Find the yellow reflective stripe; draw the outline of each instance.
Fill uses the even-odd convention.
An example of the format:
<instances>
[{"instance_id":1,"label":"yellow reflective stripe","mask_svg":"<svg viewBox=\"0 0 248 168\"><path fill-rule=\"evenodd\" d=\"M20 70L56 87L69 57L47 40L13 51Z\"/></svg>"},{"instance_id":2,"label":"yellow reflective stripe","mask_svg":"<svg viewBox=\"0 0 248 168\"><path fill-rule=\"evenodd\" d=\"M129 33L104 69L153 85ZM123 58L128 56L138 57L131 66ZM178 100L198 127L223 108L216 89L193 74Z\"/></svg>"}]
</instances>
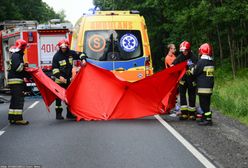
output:
<instances>
[{"instance_id":1,"label":"yellow reflective stripe","mask_svg":"<svg viewBox=\"0 0 248 168\"><path fill-rule=\"evenodd\" d=\"M8 82L6 83L11 84L22 84L24 82L23 79L15 78L11 78L13 79L8 79Z\"/></svg>"},{"instance_id":2,"label":"yellow reflective stripe","mask_svg":"<svg viewBox=\"0 0 248 168\"><path fill-rule=\"evenodd\" d=\"M205 66L203 70L203 71L214 70L214 66Z\"/></svg>"},{"instance_id":3,"label":"yellow reflective stripe","mask_svg":"<svg viewBox=\"0 0 248 168\"><path fill-rule=\"evenodd\" d=\"M197 111L196 110L196 107L188 107L188 111L193 112Z\"/></svg>"},{"instance_id":4,"label":"yellow reflective stripe","mask_svg":"<svg viewBox=\"0 0 248 168\"><path fill-rule=\"evenodd\" d=\"M61 71L57 68L56 68L52 70L53 74L59 73Z\"/></svg>"},{"instance_id":5,"label":"yellow reflective stripe","mask_svg":"<svg viewBox=\"0 0 248 168\"><path fill-rule=\"evenodd\" d=\"M64 107L61 106L55 106L55 109L60 109Z\"/></svg>"},{"instance_id":6,"label":"yellow reflective stripe","mask_svg":"<svg viewBox=\"0 0 248 168\"><path fill-rule=\"evenodd\" d=\"M180 81L179 83L182 85L186 84L185 83L185 81Z\"/></svg>"},{"instance_id":7,"label":"yellow reflective stripe","mask_svg":"<svg viewBox=\"0 0 248 168\"><path fill-rule=\"evenodd\" d=\"M69 63L72 64L73 62L73 58L69 58Z\"/></svg>"},{"instance_id":8,"label":"yellow reflective stripe","mask_svg":"<svg viewBox=\"0 0 248 168\"><path fill-rule=\"evenodd\" d=\"M58 84L59 84L63 83L59 80L61 79L55 78L55 82Z\"/></svg>"},{"instance_id":9,"label":"yellow reflective stripe","mask_svg":"<svg viewBox=\"0 0 248 168\"><path fill-rule=\"evenodd\" d=\"M9 109L9 110L8 114L13 115L22 115L23 111L23 110Z\"/></svg>"},{"instance_id":10,"label":"yellow reflective stripe","mask_svg":"<svg viewBox=\"0 0 248 168\"><path fill-rule=\"evenodd\" d=\"M209 116L212 115L212 112L208 112L204 113L205 116Z\"/></svg>"},{"instance_id":11,"label":"yellow reflective stripe","mask_svg":"<svg viewBox=\"0 0 248 168\"><path fill-rule=\"evenodd\" d=\"M65 66L66 65L66 61L64 60L60 60L62 61L59 61L60 66Z\"/></svg>"},{"instance_id":12,"label":"yellow reflective stripe","mask_svg":"<svg viewBox=\"0 0 248 168\"><path fill-rule=\"evenodd\" d=\"M83 53L78 57L81 59L83 59L81 58L87 56Z\"/></svg>"},{"instance_id":13,"label":"yellow reflective stripe","mask_svg":"<svg viewBox=\"0 0 248 168\"><path fill-rule=\"evenodd\" d=\"M180 107L180 110L188 110L188 107L183 105L183 106Z\"/></svg>"},{"instance_id":14,"label":"yellow reflective stripe","mask_svg":"<svg viewBox=\"0 0 248 168\"><path fill-rule=\"evenodd\" d=\"M19 72L23 71L24 65L25 64L21 63L20 64L16 70L18 72Z\"/></svg>"},{"instance_id":15,"label":"yellow reflective stripe","mask_svg":"<svg viewBox=\"0 0 248 168\"><path fill-rule=\"evenodd\" d=\"M209 94L213 92L213 89L211 88L198 88L198 93L208 93Z\"/></svg>"}]
</instances>

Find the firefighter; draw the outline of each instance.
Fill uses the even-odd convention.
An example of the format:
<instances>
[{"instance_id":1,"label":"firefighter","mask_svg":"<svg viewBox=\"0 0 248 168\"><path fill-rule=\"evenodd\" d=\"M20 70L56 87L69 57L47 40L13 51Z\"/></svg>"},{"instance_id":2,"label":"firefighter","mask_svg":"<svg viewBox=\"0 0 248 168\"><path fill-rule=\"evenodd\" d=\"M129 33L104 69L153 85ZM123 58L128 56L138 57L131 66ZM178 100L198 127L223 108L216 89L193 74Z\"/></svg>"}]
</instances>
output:
<instances>
[{"instance_id":1,"label":"firefighter","mask_svg":"<svg viewBox=\"0 0 248 168\"><path fill-rule=\"evenodd\" d=\"M180 45L180 53L173 63L173 65L175 65L185 61L187 61L187 70L185 75L184 75L179 83L180 106L181 115L180 113L179 115L179 119L182 120L190 119L191 120L195 120L196 118L196 109L195 105L196 97L196 84L191 73L190 72L191 67L195 65L197 62L197 57L195 57L191 50L191 44L187 41L183 41ZM188 92L188 102L187 104L187 99L186 92Z\"/></svg>"},{"instance_id":2,"label":"firefighter","mask_svg":"<svg viewBox=\"0 0 248 168\"><path fill-rule=\"evenodd\" d=\"M199 97L200 106L203 112L203 116L199 115L198 116L200 119L198 123L200 125L212 125L212 113L210 110L211 95L212 95L214 83L214 62L212 56L212 48L210 44L206 43L205 43L200 46L199 51L200 59L192 70L193 75L196 79L197 85L197 93Z\"/></svg>"},{"instance_id":3,"label":"firefighter","mask_svg":"<svg viewBox=\"0 0 248 168\"><path fill-rule=\"evenodd\" d=\"M72 76L72 72L74 61L80 59L83 65L84 64L86 63L85 58L85 54L80 53L76 53L75 51L69 49L69 42L67 39L63 39L58 42L59 51L58 49L57 53L54 56L52 61L53 75L55 79L55 82L61 86L61 87L66 88L68 87L71 81ZM61 101L60 99L56 99L56 105L55 109L56 113L56 119L59 120L63 120L64 118L62 115L63 107L62 109ZM70 112L68 107L67 106L67 111L66 118L69 119L75 119L76 117Z\"/></svg>"},{"instance_id":4,"label":"firefighter","mask_svg":"<svg viewBox=\"0 0 248 168\"><path fill-rule=\"evenodd\" d=\"M10 123L10 124L21 125L27 125L30 123L29 122L23 119L23 115L24 97L24 92L25 88L24 77L29 78L28 72L24 71L25 66L24 61L23 55L24 57L24 52L27 46L27 42L25 40L19 39L15 41L15 47L11 47L10 51L12 54L9 64L8 73L8 84L10 88L11 92L11 97L8 115L8 119Z\"/></svg>"}]
</instances>

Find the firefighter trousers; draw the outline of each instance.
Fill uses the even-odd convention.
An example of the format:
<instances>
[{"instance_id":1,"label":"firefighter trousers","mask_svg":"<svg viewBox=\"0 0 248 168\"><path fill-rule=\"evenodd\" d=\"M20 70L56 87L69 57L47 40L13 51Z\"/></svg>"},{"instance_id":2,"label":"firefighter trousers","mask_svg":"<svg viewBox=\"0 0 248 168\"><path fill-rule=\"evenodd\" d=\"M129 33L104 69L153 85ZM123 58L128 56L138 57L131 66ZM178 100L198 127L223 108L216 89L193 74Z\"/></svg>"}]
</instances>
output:
<instances>
[{"instance_id":1,"label":"firefighter trousers","mask_svg":"<svg viewBox=\"0 0 248 168\"><path fill-rule=\"evenodd\" d=\"M200 106L201 108L204 113L204 115L207 113L211 113L210 110L211 96L211 94L199 94L198 97L199 95L199 100ZM209 116L210 118L212 117L210 116Z\"/></svg>"},{"instance_id":2,"label":"firefighter trousers","mask_svg":"<svg viewBox=\"0 0 248 168\"><path fill-rule=\"evenodd\" d=\"M61 99L58 99L57 97L56 101L55 106L56 104L55 109L55 111L57 112L61 112L60 113L63 111L62 102L61 104ZM70 85L64 84L59 84L60 86L66 89L68 89L66 88ZM72 115L67 106L67 116L71 116Z\"/></svg>"},{"instance_id":3,"label":"firefighter trousers","mask_svg":"<svg viewBox=\"0 0 248 168\"><path fill-rule=\"evenodd\" d=\"M19 120L23 120L23 114L24 98L24 94L25 84L11 84L10 86L9 84L11 91L11 97L9 109L8 115L8 119L11 120L17 121Z\"/></svg>"},{"instance_id":4,"label":"firefighter trousers","mask_svg":"<svg viewBox=\"0 0 248 168\"><path fill-rule=\"evenodd\" d=\"M196 109L195 111L196 95L196 87L193 82L184 82L179 84L179 88L180 100L181 112L187 114L189 110L190 111L194 113L195 113ZM188 103L187 100L187 91L188 93Z\"/></svg>"}]
</instances>

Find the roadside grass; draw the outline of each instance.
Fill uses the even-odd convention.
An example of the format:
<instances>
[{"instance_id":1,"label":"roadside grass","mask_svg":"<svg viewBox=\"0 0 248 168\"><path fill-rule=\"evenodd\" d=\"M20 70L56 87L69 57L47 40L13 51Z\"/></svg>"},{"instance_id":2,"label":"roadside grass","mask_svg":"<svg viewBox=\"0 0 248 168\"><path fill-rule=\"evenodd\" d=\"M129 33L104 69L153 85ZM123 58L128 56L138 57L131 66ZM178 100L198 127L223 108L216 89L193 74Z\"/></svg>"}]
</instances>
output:
<instances>
[{"instance_id":1,"label":"roadside grass","mask_svg":"<svg viewBox=\"0 0 248 168\"><path fill-rule=\"evenodd\" d=\"M231 70L228 65L224 65L226 66L221 66L217 67L215 75L215 83L214 92L212 98L212 105L224 114L232 117L247 125L248 125L248 69L244 69L238 72L237 71L237 75L235 79L233 79Z\"/></svg>"}]
</instances>

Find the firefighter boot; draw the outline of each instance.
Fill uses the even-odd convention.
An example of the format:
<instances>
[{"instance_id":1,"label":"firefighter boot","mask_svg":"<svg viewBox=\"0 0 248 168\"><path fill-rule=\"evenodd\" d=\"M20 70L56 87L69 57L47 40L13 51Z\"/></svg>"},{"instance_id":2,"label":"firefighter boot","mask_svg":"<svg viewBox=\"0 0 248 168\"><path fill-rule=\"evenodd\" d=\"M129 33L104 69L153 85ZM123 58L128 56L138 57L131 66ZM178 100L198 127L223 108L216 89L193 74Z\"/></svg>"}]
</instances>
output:
<instances>
[{"instance_id":1,"label":"firefighter boot","mask_svg":"<svg viewBox=\"0 0 248 168\"><path fill-rule=\"evenodd\" d=\"M212 126L213 122L212 124L212 112L207 112L205 113L204 113L203 117L200 122L198 122L199 125L204 126L209 126L207 125Z\"/></svg>"},{"instance_id":2,"label":"firefighter boot","mask_svg":"<svg viewBox=\"0 0 248 168\"><path fill-rule=\"evenodd\" d=\"M66 118L68 119L75 120L76 118L77 117L73 115L67 107L67 113Z\"/></svg>"},{"instance_id":3,"label":"firefighter boot","mask_svg":"<svg viewBox=\"0 0 248 168\"><path fill-rule=\"evenodd\" d=\"M64 118L62 115L62 113L63 109L61 108L57 108L56 111L56 119L59 120L63 120Z\"/></svg>"},{"instance_id":4,"label":"firefighter boot","mask_svg":"<svg viewBox=\"0 0 248 168\"><path fill-rule=\"evenodd\" d=\"M188 110L181 110L181 114L179 114L179 120L187 120L188 118Z\"/></svg>"},{"instance_id":5,"label":"firefighter boot","mask_svg":"<svg viewBox=\"0 0 248 168\"><path fill-rule=\"evenodd\" d=\"M29 121L23 120L10 120L10 122L9 120L10 124L17 125L28 125L29 123Z\"/></svg>"},{"instance_id":6,"label":"firefighter boot","mask_svg":"<svg viewBox=\"0 0 248 168\"><path fill-rule=\"evenodd\" d=\"M203 119L197 123L199 124L197 125L204 126L212 126L213 125L212 120Z\"/></svg>"},{"instance_id":7,"label":"firefighter boot","mask_svg":"<svg viewBox=\"0 0 248 168\"><path fill-rule=\"evenodd\" d=\"M188 119L191 120L196 120L196 110L189 110L188 114L189 112L189 116Z\"/></svg>"}]
</instances>

